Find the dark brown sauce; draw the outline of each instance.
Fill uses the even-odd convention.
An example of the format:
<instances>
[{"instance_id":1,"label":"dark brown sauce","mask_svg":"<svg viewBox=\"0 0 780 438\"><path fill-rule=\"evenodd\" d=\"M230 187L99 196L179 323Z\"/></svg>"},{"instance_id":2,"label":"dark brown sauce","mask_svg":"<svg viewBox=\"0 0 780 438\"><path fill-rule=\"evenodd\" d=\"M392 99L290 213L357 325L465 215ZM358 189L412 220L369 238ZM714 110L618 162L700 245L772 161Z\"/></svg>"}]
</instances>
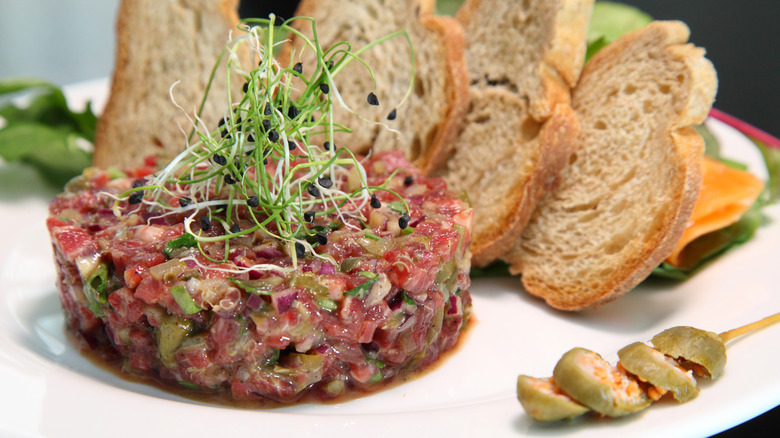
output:
<instances>
[{"instance_id":1,"label":"dark brown sauce","mask_svg":"<svg viewBox=\"0 0 780 438\"><path fill-rule=\"evenodd\" d=\"M66 326L64 329L71 342L83 356L96 366L124 380L134 383L149 385L174 395L190 400L198 402L248 410L271 409L305 403L314 404L337 404L365 397L375 393L400 386L434 371L459 350L467 342L466 338L470 336L473 325L478 322L472 313L469 318L467 324L462 328L455 346L441 353L435 361L422 369L417 369L410 372L400 373L368 388L349 388L345 393L335 397L327 398L318 397L318 393L307 389L303 391L301 398L295 401L284 403L267 399L257 400L236 400L231 397L228 389L224 388L218 391L203 389L189 388L180 384L165 380L153 373L143 374L127 372L123 370L123 361L113 349L109 351L91 348L76 334Z\"/></svg>"}]
</instances>

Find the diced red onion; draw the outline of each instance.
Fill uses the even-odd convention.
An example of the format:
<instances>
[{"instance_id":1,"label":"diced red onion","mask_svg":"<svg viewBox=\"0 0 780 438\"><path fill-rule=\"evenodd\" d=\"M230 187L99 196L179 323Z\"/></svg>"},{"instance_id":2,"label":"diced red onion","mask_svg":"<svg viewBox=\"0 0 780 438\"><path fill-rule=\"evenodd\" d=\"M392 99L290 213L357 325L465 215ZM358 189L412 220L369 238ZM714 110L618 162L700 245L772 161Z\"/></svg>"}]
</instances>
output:
<instances>
[{"instance_id":1,"label":"diced red onion","mask_svg":"<svg viewBox=\"0 0 780 438\"><path fill-rule=\"evenodd\" d=\"M320 267L318 274L322 275L335 274L336 272L336 266L328 262L324 262Z\"/></svg>"},{"instance_id":2,"label":"diced red onion","mask_svg":"<svg viewBox=\"0 0 780 438\"><path fill-rule=\"evenodd\" d=\"M290 288L274 294L272 296L272 304L277 313L282 314L286 312L291 306L294 300L297 298L298 292L297 290Z\"/></svg>"},{"instance_id":3,"label":"diced red onion","mask_svg":"<svg viewBox=\"0 0 780 438\"><path fill-rule=\"evenodd\" d=\"M284 256L284 253L278 249L269 247L255 252L256 256L269 259L273 259Z\"/></svg>"},{"instance_id":4,"label":"diced red onion","mask_svg":"<svg viewBox=\"0 0 780 438\"><path fill-rule=\"evenodd\" d=\"M264 303L263 299L260 296L256 294L250 294L249 298L247 299L246 306L252 310L256 310L262 307Z\"/></svg>"},{"instance_id":5,"label":"diced red onion","mask_svg":"<svg viewBox=\"0 0 780 438\"><path fill-rule=\"evenodd\" d=\"M408 226L413 228L416 227L416 226L427 218L428 217L424 215L422 216L417 218L413 218L412 221L409 222Z\"/></svg>"}]
</instances>

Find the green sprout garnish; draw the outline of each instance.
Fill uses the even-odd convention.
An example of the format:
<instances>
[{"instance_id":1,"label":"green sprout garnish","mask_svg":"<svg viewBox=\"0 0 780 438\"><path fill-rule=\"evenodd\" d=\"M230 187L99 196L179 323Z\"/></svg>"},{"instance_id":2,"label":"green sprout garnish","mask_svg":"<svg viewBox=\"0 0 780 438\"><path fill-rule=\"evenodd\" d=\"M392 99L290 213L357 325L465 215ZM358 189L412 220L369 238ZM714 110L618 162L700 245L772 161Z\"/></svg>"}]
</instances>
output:
<instances>
[{"instance_id":1,"label":"green sprout garnish","mask_svg":"<svg viewBox=\"0 0 780 438\"><path fill-rule=\"evenodd\" d=\"M241 35L229 41L221 58L226 56L228 82L237 75L244 78L243 95L235 102L228 92L226 114L216 129L209 129L196 113L190 118L193 128L185 149L144 184L115 197L114 210L119 215L119 201L127 201L130 205L143 204L161 217L184 213L184 231L193 238L202 256L213 262L227 263L231 239L259 232L283 242L293 262L293 268L284 268L274 265L259 265L248 267L207 267L236 273L253 270L289 271L296 267L298 258L308 254L331 260L330 256L315 253L312 243L317 232L323 228L321 217L357 231L366 220L361 212L377 190L390 192L399 199L393 202L394 210L408 211L408 205L398 194L387 188L395 172L381 185L369 187L365 170L356 156L348 149L334 147L333 132L350 132L349 128L334 121L334 104L356 114L342 100L333 78L348 64L357 60L373 76L370 67L359 57L363 52L386 40L403 36L412 45L406 31L396 32L354 51L349 43L341 42L326 50L320 46L314 20L306 17L294 18L277 25L274 14L267 19L249 19L240 24ZM305 42L302 51L312 50L317 58L312 72L303 71L300 54L292 54L289 65L281 65L272 55L276 47L285 42L274 39L281 30L294 34ZM224 259L213 259L203 249L203 243L224 242ZM289 24L295 20L310 20L313 36L311 40ZM246 45L256 62L251 69L242 64L240 52ZM408 92L398 106L411 94L413 82L411 77ZM328 139L322 145L314 143L314 139ZM199 264L196 257L184 257ZM218 232L206 231L217 226Z\"/></svg>"}]
</instances>

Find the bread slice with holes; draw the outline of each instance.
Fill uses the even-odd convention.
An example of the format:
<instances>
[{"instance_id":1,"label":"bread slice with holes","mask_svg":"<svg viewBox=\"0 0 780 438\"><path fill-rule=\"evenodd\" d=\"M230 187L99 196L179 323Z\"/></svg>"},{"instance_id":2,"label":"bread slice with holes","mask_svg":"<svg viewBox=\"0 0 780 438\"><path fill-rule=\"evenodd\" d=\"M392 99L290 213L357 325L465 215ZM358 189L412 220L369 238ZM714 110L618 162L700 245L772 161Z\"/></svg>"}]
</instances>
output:
<instances>
[{"instance_id":1,"label":"bread slice with holes","mask_svg":"<svg viewBox=\"0 0 780 438\"><path fill-rule=\"evenodd\" d=\"M118 11L117 26L117 52L109 99L97 126L93 165L100 167L116 166L120 168L131 168L141 165L147 156L160 156L161 160L173 157L186 147L186 135L192 126L186 114L173 103L170 95L191 117L199 108L208 84L211 71L221 52L238 24L238 0L123 0ZM218 68L200 118L213 127L224 114L227 89L224 68ZM239 92L243 81L236 79L234 92Z\"/></svg>"},{"instance_id":2,"label":"bread slice with holes","mask_svg":"<svg viewBox=\"0 0 780 438\"><path fill-rule=\"evenodd\" d=\"M475 211L472 245L473 265L486 266L507 251L518 238L538 201L552 186L574 148L578 133L578 123L570 104L570 89L577 81L584 61L587 29L593 0L558 0L541 2L490 0L467 0L456 15L466 31L466 55L470 85L470 106L464 123L453 145L451 157L437 171L452 189L466 191Z\"/></svg>"},{"instance_id":3,"label":"bread slice with holes","mask_svg":"<svg viewBox=\"0 0 780 438\"><path fill-rule=\"evenodd\" d=\"M716 71L701 49L687 43L690 31L683 22L656 22L622 37L599 52L587 63L572 96L573 108L581 123L577 150L571 157L556 189L545 195L521 237L503 258L510 263L512 273L522 273L522 282L527 290L557 309L578 310L608 302L632 289L669 255L683 232L696 200L699 187L703 140L690 126L703 121L711 108L717 89Z\"/></svg>"},{"instance_id":4,"label":"bread slice with holes","mask_svg":"<svg viewBox=\"0 0 780 438\"><path fill-rule=\"evenodd\" d=\"M334 134L336 145L346 147L355 152L366 153L371 147L375 151L400 150L424 172L441 162L463 118L467 104L467 80L463 51L464 37L461 25L450 17L433 16L435 0L302 0L295 15L315 18L320 45L326 50L338 42L349 41L353 53L370 43L400 30L406 30L409 39L399 36L383 42L359 55L364 62L352 62L334 76L334 81L345 104L352 112L335 104L335 120L352 129L351 133L338 132ZM314 55L312 49L302 50L304 43L300 37L294 35L278 57L282 64L302 62L304 70L314 68ZM311 22L300 20L292 24L310 38L312 34ZM367 94L374 92L380 104L374 106L367 103ZM412 90L409 99L399 106L411 86ZM396 117L391 121L388 116L394 109Z\"/></svg>"}]
</instances>

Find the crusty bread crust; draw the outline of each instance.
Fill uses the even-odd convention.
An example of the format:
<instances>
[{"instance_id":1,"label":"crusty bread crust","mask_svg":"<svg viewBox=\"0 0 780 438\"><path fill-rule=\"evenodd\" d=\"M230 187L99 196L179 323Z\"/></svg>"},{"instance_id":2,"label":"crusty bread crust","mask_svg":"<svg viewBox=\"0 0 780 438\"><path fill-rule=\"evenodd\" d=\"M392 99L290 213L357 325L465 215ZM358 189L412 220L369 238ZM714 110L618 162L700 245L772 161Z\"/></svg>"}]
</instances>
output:
<instances>
[{"instance_id":1,"label":"crusty bread crust","mask_svg":"<svg viewBox=\"0 0 780 438\"><path fill-rule=\"evenodd\" d=\"M339 90L346 103L370 122L362 120L337 108L338 121L346 124L355 131L350 134L334 133L336 143L358 153L399 149L426 174L443 161L462 121L468 104L468 82L464 59L464 37L462 27L452 18L432 15L436 2L429 0L404 0L385 4L380 2L303 0L296 11L296 16L313 17L317 22L320 43L324 49L344 39L351 40L354 50L374 40L369 31L382 30L380 37L405 28L414 46L416 70L414 90L409 100L397 109L398 119L389 122L386 117L392 107L366 108L364 104L366 95L373 85L364 68L345 69L336 79ZM377 81L376 95L380 97L380 105L395 105L406 92L411 75L404 72L411 67L406 40L398 37L366 52L363 56L374 73ZM288 65L293 52L298 59L303 41L298 37L293 35L277 57L283 65ZM311 37L309 22L299 21L292 24L296 29ZM385 123L400 133L389 132L372 122ZM304 69L313 61L304 54L303 61Z\"/></svg>"},{"instance_id":2,"label":"crusty bread crust","mask_svg":"<svg viewBox=\"0 0 780 438\"><path fill-rule=\"evenodd\" d=\"M521 140L521 136L515 138L515 150L532 148L532 161L524 174L514 182L510 190L502 190L501 211L498 215L495 202L483 202L483 196L471 197L475 211L475 222L483 225L474 227L472 238L472 265L477 266L486 266L508 251L519 237L537 203L543 195L554 187L559 173L565 166L569 156L574 150L579 130L577 118L571 108L564 103L556 106L550 118L543 124L537 137L531 142ZM484 157L490 167L495 167L489 157ZM473 162L466 171L472 172L476 166ZM462 175L463 170L459 170L451 175ZM483 160L479 167L486 167ZM514 172L520 173L521 169L517 168ZM492 205L481 205L487 203Z\"/></svg>"},{"instance_id":3,"label":"crusty bread crust","mask_svg":"<svg viewBox=\"0 0 780 438\"><path fill-rule=\"evenodd\" d=\"M187 113L194 113L199 106L207 85L210 72L219 55L239 21L237 0L183 0L122 0L117 19L117 52L109 99L97 125L93 162L95 166L129 168L141 165L147 156L157 156L164 159L173 157L186 146L186 136L181 130L188 131L191 126L185 114L172 103L168 90L176 81L180 81L173 91L176 101ZM226 83L224 69L220 69L210 91L209 98L201 118L213 128L225 110ZM233 90L240 91L241 81L234 81Z\"/></svg>"},{"instance_id":4,"label":"crusty bread crust","mask_svg":"<svg viewBox=\"0 0 780 438\"><path fill-rule=\"evenodd\" d=\"M701 50L687 43L688 29L682 22L654 22L644 28L624 36L597 53L585 67L579 83L573 92L573 104L583 127L574 162L561 173L561 186L547 195L539 204L521 238L502 259L510 263L513 274L521 273L523 283L528 292L544 299L553 307L564 310L578 310L607 303L632 289L669 255L685 229L698 194L703 140L689 125L703 121L713 102L717 86L716 72ZM614 167L601 163L604 157L630 153L626 161ZM630 126L638 127L641 137L629 136L625 129ZM653 160L655 168L645 165L644 160ZM620 70L632 65L630 74ZM636 206L647 207L638 214Z\"/></svg>"},{"instance_id":5,"label":"crusty bread crust","mask_svg":"<svg viewBox=\"0 0 780 438\"><path fill-rule=\"evenodd\" d=\"M585 36L593 0L565 0L541 3L505 2L496 0L467 0L455 15L466 31L466 56L469 72L471 104L466 121L452 147L452 154L438 171L453 189L466 191L475 209L472 249L474 266L486 266L506 252L519 237L539 199L549 189L566 163L578 136L578 123L570 105L570 88L579 76L585 52ZM516 99L509 98L505 93L512 93Z\"/></svg>"}]
</instances>

